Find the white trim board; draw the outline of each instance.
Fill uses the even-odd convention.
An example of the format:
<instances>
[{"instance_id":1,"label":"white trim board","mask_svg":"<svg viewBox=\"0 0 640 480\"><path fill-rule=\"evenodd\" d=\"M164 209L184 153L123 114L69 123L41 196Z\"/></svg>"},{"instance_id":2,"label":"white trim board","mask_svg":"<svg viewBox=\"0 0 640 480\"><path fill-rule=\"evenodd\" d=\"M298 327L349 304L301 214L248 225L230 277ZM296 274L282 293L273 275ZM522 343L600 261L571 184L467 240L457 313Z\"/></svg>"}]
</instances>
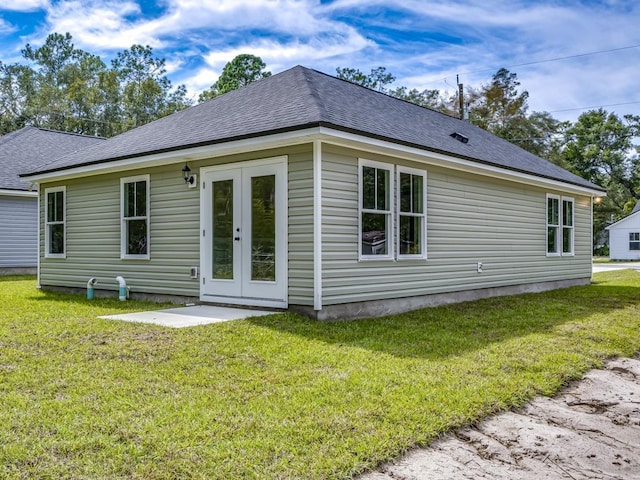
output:
<instances>
[{"instance_id":1,"label":"white trim board","mask_svg":"<svg viewBox=\"0 0 640 480\"><path fill-rule=\"evenodd\" d=\"M409 160L430 165L434 165L542 187L596 197L606 196L606 192L505 168L414 147L410 147L389 141L372 138L367 136L319 126L306 129L227 142L148 155L143 155L132 158L76 167L53 172L30 175L22 177L34 183L55 181L106 173L121 172L135 169L181 163L195 160L282 147L292 146L320 140L324 143L347 147L365 152L376 153Z\"/></svg>"}]
</instances>

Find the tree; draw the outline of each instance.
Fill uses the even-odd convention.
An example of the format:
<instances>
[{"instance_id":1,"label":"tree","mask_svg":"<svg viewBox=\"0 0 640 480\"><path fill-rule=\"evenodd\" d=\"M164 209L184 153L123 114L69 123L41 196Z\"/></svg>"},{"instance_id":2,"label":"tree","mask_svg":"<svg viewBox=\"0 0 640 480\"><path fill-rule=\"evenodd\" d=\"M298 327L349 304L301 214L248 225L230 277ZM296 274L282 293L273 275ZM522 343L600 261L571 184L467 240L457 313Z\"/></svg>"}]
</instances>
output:
<instances>
[{"instance_id":1,"label":"tree","mask_svg":"<svg viewBox=\"0 0 640 480\"><path fill-rule=\"evenodd\" d=\"M638 146L634 144L634 138L640 137L640 117L627 115L621 118L602 109L584 112L578 119L565 133L565 145L561 152L562 157L568 166L579 175L607 189L607 195L602 202L594 207L594 232L596 237L611 220L621 218L630 211L640 197L640 161L638 157Z\"/></svg>"},{"instance_id":2,"label":"tree","mask_svg":"<svg viewBox=\"0 0 640 480\"><path fill-rule=\"evenodd\" d=\"M27 124L28 116L27 107L33 94L35 83L32 70L25 66L16 64L10 65L4 64L0 61L0 136L21 128Z\"/></svg>"},{"instance_id":3,"label":"tree","mask_svg":"<svg viewBox=\"0 0 640 480\"><path fill-rule=\"evenodd\" d=\"M69 92L74 83L77 91L80 83L78 77L83 73L82 62L91 62L91 54L75 48L70 34L61 34L55 33L49 35L42 46L35 48L28 43L22 51L23 57L32 63L33 83L25 92L25 112L29 119L29 123L35 126L68 131L77 131L74 126L69 124L73 114ZM76 92L78 100L85 97L85 92ZM100 62L102 69L106 68L99 59L95 66Z\"/></svg>"},{"instance_id":4,"label":"tree","mask_svg":"<svg viewBox=\"0 0 640 480\"><path fill-rule=\"evenodd\" d=\"M420 91L415 88L408 90L407 87L401 86L389 91L388 94L394 97L425 107L441 111L444 107L444 103L439 90L431 90L427 89Z\"/></svg>"},{"instance_id":5,"label":"tree","mask_svg":"<svg viewBox=\"0 0 640 480\"><path fill-rule=\"evenodd\" d=\"M240 54L225 65L219 78L209 89L201 93L199 97L199 102L203 102L233 90L238 89L263 78L271 77L271 72L265 71L266 65L260 57L249 54Z\"/></svg>"},{"instance_id":6,"label":"tree","mask_svg":"<svg viewBox=\"0 0 640 480\"><path fill-rule=\"evenodd\" d=\"M97 56L76 48L70 34L52 33L38 49L28 43L22 51L23 56L28 63L7 65L0 62L0 133L6 133L29 125L71 132L109 137L134 127L184 108L190 105L184 85L172 90L170 82L165 75L164 60L155 58L150 47L135 45L130 50L119 54L110 68Z\"/></svg>"},{"instance_id":7,"label":"tree","mask_svg":"<svg viewBox=\"0 0 640 480\"><path fill-rule=\"evenodd\" d=\"M342 68L338 67L336 70L338 78L352 82L380 92L387 92L387 86L395 81L396 77L386 71L386 67L378 67L371 70L370 74L365 74L358 69L350 68Z\"/></svg>"},{"instance_id":8,"label":"tree","mask_svg":"<svg viewBox=\"0 0 640 480\"><path fill-rule=\"evenodd\" d=\"M501 68L493 75L491 83L478 89L469 88L464 102L469 105L469 118L470 122L529 151L534 154L546 158L558 157L555 153L559 147L558 134L566 125L554 119L548 112L536 112L528 113L528 102L529 94L526 90L519 91L520 83L517 78L517 74Z\"/></svg>"},{"instance_id":9,"label":"tree","mask_svg":"<svg viewBox=\"0 0 640 480\"><path fill-rule=\"evenodd\" d=\"M139 126L189 106L190 102L186 98L186 90L183 86L172 92L171 81L166 77L165 60L154 57L151 46L134 45L129 49L117 54L116 58L112 62L113 69L117 72L121 90L122 115L125 123L129 123L133 126Z\"/></svg>"}]
</instances>

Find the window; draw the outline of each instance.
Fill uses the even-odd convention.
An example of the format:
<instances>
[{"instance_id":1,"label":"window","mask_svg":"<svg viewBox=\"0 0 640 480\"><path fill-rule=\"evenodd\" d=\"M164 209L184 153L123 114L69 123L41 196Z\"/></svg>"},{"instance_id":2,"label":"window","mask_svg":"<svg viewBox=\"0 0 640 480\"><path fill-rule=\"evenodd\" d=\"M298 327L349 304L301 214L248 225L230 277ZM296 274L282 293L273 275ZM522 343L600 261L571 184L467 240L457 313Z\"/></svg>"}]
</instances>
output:
<instances>
[{"instance_id":1,"label":"window","mask_svg":"<svg viewBox=\"0 0 640 480\"><path fill-rule=\"evenodd\" d=\"M572 255L574 252L574 204L573 199L569 199L564 197L562 199L562 237L562 255Z\"/></svg>"},{"instance_id":2,"label":"window","mask_svg":"<svg viewBox=\"0 0 640 480\"><path fill-rule=\"evenodd\" d=\"M547 195L547 255L555 255L559 254L559 220L560 216L559 211L559 197L550 195Z\"/></svg>"},{"instance_id":3,"label":"window","mask_svg":"<svg viewBox=\"0 0 640 480\"><path fill-rule=\"evenodd\" d=\"M574 255L574 202L573 198L563 197L547 194L547 255L551 256L556 255Z\"/></svg>"},{"instance_id":4,"label":"window","mask_svg":"<svg viewBox=\"0 0 640 480\"><path fill-rule=\"evenodd\" d=\"M132 258L149 259L149 175L142 175L144 176L121 178L121 215L122 219L121 228L121 258Z\"/></svg>"},{"instance_id":5,"label":"window","mask_svg":"<svg viewBox=\"0 0 640 480\"><path fill-rule=\"evenodd\" d=\"M65 250L66 236L65 228L66 204L66 187L61 187L49 188L45 190L45 257L54 258L65 258Z\"/></svg>"},{"instance_id":6,"label":"window","mask_svg":"<svg viewBox=\"0 0 640 480\"><path fill-rule=\"evenodd\" d=\"M391 202L393 197L392 166L387 164L369 161L361 159L359 163L360 185L360 258L391 259L393 254L392 249L392 217Z\"/></svg>"},{"instance_id":7,"label":"window","mask_svg":"<svg viewBox=\"0 0 640 480\"><path fill-rule=\"evenodd\" d=\"M640 250L640 232L630 232L629 235L629 250L633 250L637 251Z\"/></svg>"},{"instance_id":8,"label":"window","mask_svg":"<svg viewBox=\"0 0 640 480\"><path fill-rule=\"evenodd\" d=\"M425 258L426 250L425 246L426 232L426 173L420 170L398 167L397 180L398 184L397 188L398 196L397 206L398 220L398 243L397 248L398 258Z\"/></svg>"}]
</instances>

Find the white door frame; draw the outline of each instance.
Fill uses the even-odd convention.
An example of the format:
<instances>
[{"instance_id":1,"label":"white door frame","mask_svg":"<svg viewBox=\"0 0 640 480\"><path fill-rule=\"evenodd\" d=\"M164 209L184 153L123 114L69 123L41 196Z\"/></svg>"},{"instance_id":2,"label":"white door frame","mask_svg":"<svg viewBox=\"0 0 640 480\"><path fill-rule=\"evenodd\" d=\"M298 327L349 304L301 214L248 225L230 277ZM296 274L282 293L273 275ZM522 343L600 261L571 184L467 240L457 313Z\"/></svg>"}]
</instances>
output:
<instances>
[{"instance_id":1,"label":"white door frame","mask_svg":"<svg viewBox=\"0 0 640 480\"><path fill-rule=\"evenodd\" d=\"M201 168L200 221L201 232L200 251L200 300L206 302L223 303L252 306L284 308L288 307L288 207L287 174L287 156L269 158ZM275 172L276 178L276 247L275 282L251 281L250 248L250 225L251 203L247 199L250 194L250 181L252 177ZM239 277L228 281L212 279L212 223L213 219L211 181L218 180L234 179L236 183L234 187L234 220L241 229L240 236L242 240L237 245L234 241L234 266L240 265ZM266 295L255 295L256 291Z\"/></svg>"}]
</instances>

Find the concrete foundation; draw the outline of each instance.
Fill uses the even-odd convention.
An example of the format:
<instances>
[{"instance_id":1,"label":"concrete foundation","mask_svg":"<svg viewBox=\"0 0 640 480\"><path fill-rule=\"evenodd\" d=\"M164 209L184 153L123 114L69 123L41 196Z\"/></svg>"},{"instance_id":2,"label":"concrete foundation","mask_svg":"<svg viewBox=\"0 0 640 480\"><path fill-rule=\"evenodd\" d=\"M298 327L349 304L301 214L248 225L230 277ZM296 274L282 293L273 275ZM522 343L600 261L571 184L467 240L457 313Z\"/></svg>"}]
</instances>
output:
<instances>
[{"instance_id":1,"label":"concrete foundation","mask_svg":"<svg viewBox=\"0 0 640 480\"><path fill-rule=\"evenodd\" d=\"M200 303L198 297L183 296L175 295L157 294L131 291L129 297L131 299L155 302L158 303L169 303L177 305L197 304ZM40 288L45 291L86 296L86 288L53 286L43 285ZM118 298L119 293L117 289L113 290L101 289L94 289L94 294L95 298L107 298L109 297Z\"/></svg>"},{"instance_id":2,"label":"concrete foundation","mask_svg":"<svg viewBox=\"0 0 640 480\"><path fill-rule=\"evenodd\" d=\"M587 285L592 281L589 277L551 282L542 282L509 286L451 292L419 296L324 306L321 311L315 311L311 306L290 305L288 310L315 319L323 321L336 321L363 318L377 317L396 314L423 308L500 296L506 296L527 293L533 293L582 285ZM181 305L201 303L198 297L157 294L131 291L130 299L153 301L159 303L170 303ZM42 290L82 295L86 295L86 289L71 287L48 286L42 285ZM94 289L95 297L117 297L119 291L115 290Z\"/></svg>"},{"instance_id":3,"label":"concrete foundation","mask_svg":"<svg viewBox=\"0 0 640 480\"><path fill-rule=\"evenodd\" d=\"M294 311L318 320L327 321L335 321L385 316L419 309L423 308L500 296L506 296L527 293L533 293L582 285L588 285L591 281L591 277L549 282L542 282L509 286L451 292L410 297L324 306L322 310L316 312L312 307L300 306L290 306L290 310Z\"/></svg>"},{"instance_id":4,"label":"concrete foundation","mask_svg":"<svg viewBox=\"0 0 640 480\"><path fill-rule=\"evenodd\" d=\"M38 272L36 267L0 267L0 276L17 275L34 275Z\"/></svg>"}]
</instances>

